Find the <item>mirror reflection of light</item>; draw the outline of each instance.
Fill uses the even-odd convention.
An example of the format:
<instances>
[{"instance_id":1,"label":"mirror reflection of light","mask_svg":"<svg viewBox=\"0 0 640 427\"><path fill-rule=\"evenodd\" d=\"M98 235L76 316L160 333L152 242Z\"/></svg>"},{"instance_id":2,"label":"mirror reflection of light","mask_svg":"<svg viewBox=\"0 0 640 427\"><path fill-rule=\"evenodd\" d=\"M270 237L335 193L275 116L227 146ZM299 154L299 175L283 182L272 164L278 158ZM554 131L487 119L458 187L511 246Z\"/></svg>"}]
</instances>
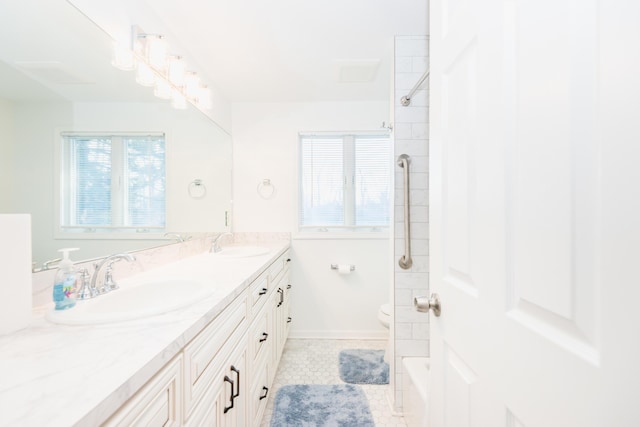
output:
<instances>
[{"instance_id":1,"label":"mirror reflection of light","mask_svg":"<svg viewBox=\"0 0 640 427\"><path fill-rule=\"evenodd\" d=\"M178 109L186 109L187 107L187 100L185 96L178 90L174 88L172 91L172 104L173 108Z\"/></svg>"},{"instance_id":2,"label":"mirror reflection of light","mask_svg":"<svg viewBox=\"0 0 640 427\"><path fill-rule=\"evenodd\" d=\"M134 53L130 49L129 47L117 42L114 42L113 47L113 54L112 65L117 68L121 70L128 71L134 70L136 66Z\"/></svg>"},{"instance_id":3,"label":"mirror reflection of light","mask_svg":"<svg viewBox=\"0 0 640 427\"><path fill-rule=\"evenodd\" d=\"M159 98L164 99L172 99L172 88L169 82L163 79L156 79L154 91L154 95Z\"/></svg>"},{"instance_id":4,"label":"mirror reflection of light","mask_svg":"<svg viewBox=\"0 0 640 427\"><path fill-rule=\"evenodd\" d=\"M142 62L138 62L136 72L136 82L144 86L154 86L155 82L155 73L146 63Z\"/></svg>"}]
</instances>

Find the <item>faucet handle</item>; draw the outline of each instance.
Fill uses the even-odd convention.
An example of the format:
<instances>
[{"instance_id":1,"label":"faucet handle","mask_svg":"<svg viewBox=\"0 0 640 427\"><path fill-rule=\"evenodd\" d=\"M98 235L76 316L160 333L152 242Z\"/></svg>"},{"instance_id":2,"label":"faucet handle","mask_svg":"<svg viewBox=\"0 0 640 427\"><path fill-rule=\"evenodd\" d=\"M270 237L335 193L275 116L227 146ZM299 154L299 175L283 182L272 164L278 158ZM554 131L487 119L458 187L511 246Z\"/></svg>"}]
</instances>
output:
<instances>
[{"instance_id":1,"label":"faucet handle","mask_svg":"<svg viewBox=\"0 0 640 427\"><path fill-rule=\"evenodd\" d=\"M86 267L79 270L80 276L81 286L77 293L77 299L82 300L90 299L99 295L95 287L91 287L90 282L90 275Z\"/></svg>"},{"instance_id":2,"label":"faucet handle","mask_svg":"<svg viewBox=\"0 0 640 427\"><path fill-rule=\"evenodd\" d=\"M92 282L97 293L100 295L107 293L111 290L109 287L105 286L106 280L103 280L102 284L98 285L97 283L98 279L98 275L101 265L101 264L97 262L95 263L94 264L94 280L92 280Z\"/></svg>"},{"instance_id":3,"label":"faucet handle","mask_svg":"<svg viewBox=\"0 0 640 427\"><path fill-rule=\"evenodd\" d=\"M119 286L113 279L113 261L106 266L103 286L109 289L110 290L115 290L119 288Z\"/></svg>"}]
</instances>

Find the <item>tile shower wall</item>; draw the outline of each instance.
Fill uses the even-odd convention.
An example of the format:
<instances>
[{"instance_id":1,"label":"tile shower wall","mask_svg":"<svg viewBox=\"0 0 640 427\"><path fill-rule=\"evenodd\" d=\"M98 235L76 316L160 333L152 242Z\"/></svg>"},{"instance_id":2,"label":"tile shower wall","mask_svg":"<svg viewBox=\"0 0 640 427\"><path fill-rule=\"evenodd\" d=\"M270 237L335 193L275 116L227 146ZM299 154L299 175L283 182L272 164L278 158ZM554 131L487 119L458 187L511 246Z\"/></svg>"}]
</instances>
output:
<instances>
[{"instance_id":1,"label":"tile shower wall","mask_svg":"<svg viewBox=\"0 0 640 427\"><path fill-rule=\"evenodd\" d=\"M410 211L412 266L408 271L400 268L397 262L404 253L404 207L403 169L396 166L395 184L394 271L394 318L392 334L394 342L391 392L395 410L402 411L402 358L409 356L429 356L429 316L425 313L416 312L413 307L413 297L421 295L428 295L429 290L428 215L428 89L420 89L412 96L410 106L401 106L400 99L410 91L428 68L428 36L399 36L395 38L394 121L395 158L402 154L408 154L411 158L410 169ZM429 80L421 86L426 88Z\"/></svg>"}]
</instances>

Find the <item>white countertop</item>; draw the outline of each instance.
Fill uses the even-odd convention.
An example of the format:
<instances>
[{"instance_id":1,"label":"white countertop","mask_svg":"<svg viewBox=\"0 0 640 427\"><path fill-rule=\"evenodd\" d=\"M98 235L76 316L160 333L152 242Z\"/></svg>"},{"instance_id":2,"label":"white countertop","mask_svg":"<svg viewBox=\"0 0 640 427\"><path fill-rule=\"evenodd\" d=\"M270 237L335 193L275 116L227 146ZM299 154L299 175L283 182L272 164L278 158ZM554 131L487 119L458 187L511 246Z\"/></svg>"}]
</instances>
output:
<instances>
[{"instance_id":1,"label":"white countertop","mask_svg":"<svg viewBox=\"0 0 640 427\"><path fill-rule=\"evenodd\" d=\"M269 246L271 250L268 254L243 258L222 258L207 254L197 255L123 280L119 283L124 288L129 281L158 279L170 277L205 281L213 287L213 294L186 308L147 318L103 325L68 326L49 323L44 317L51 305L34 311L32 323L27 329L0 337L0 426L68 426L79 425L96 426L103 422L170 360L274 261L289 247L288 242L277 242ZM11 303L11 295L4 295L6 305Z\"/></svg>"}]
</instances>

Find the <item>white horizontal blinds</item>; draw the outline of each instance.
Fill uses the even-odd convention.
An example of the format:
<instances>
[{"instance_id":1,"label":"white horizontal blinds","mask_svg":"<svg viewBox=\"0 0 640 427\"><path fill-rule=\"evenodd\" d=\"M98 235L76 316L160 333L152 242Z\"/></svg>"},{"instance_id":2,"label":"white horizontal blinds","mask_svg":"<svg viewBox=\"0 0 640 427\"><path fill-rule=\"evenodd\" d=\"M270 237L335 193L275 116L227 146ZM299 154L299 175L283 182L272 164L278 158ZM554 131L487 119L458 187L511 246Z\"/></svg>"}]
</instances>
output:
<instances>
[{"instance_id":1,"label":"white horizontal blinds","mask_svg":"<svg viewBox=\"0 0 640 427\"><path fill-rule=\"evenodd\" d=\"M343 138L339 136L308 136L302 135L300 151L301 159L301 200L299 206L299 221L302 226L327 226L344 224L344 183L343 160Z\"/></svg>"},{"instance_id":2,"label":"white horizontal blinds","mask_svg":"<svg viewBox=\"0 0 640 427\"><path fill-rule=\"evenodd\" d=\"M125 147L126 163L124 188L127 194L124 221L126 226L143 227L165 227L165 208L166 204L165 191L165 148L164 137L143 137L124 137L123 142Z\"/></svg>"},{"instance_id":3,"label":"white horizontal blinds","mask_svg":"<svg viewBox=\"0 0 640 427\"><path fill-rule=\"evenodd\" d=\"M147 135L131 135L107 134L97 135L64 133L63 138L63 171L61 228L68 232L145 232L164 229L166 220L166 196L165 143L163 134Z\"/></svg>"},{"instance_id":4,"label":"white horizontal blinds","mask_svg":"<svg viewBox=\"0 0 640 427\"><path fill-rule=\"evenodd\" d=\"M302 134L300 138L300 180L301 185L299 209L299 228L323 231L351 231L387 228L390 222L391 172L391 157L389 136L385 134Z\"/></svg>"},{"instance_id":5,"label":"white horizontal blinds","mask_svg":"<svg viewBox=\"0 0 640 427\"><path fill-rule=\"evenodd\" d=\"M387 227L390 222L390 198L392 197L391 186L390 141L388 135L368 135L360 136L356 135L354 140L355 148L355 225L360 226L376 226Z\"/></svg>"},{"instance_id":6,"label":"white horizontal blinds","mask_svg":"<svg viewBox=\"0 0 640 427\"><path fill-rule=\"evenodd\" d=\"M68 220L70 226L96 226L111 224L111 143L110 138L90 137L67 137L69 160L68 183L67 187L69 205Z\"/></svg>"}]
</instances>

